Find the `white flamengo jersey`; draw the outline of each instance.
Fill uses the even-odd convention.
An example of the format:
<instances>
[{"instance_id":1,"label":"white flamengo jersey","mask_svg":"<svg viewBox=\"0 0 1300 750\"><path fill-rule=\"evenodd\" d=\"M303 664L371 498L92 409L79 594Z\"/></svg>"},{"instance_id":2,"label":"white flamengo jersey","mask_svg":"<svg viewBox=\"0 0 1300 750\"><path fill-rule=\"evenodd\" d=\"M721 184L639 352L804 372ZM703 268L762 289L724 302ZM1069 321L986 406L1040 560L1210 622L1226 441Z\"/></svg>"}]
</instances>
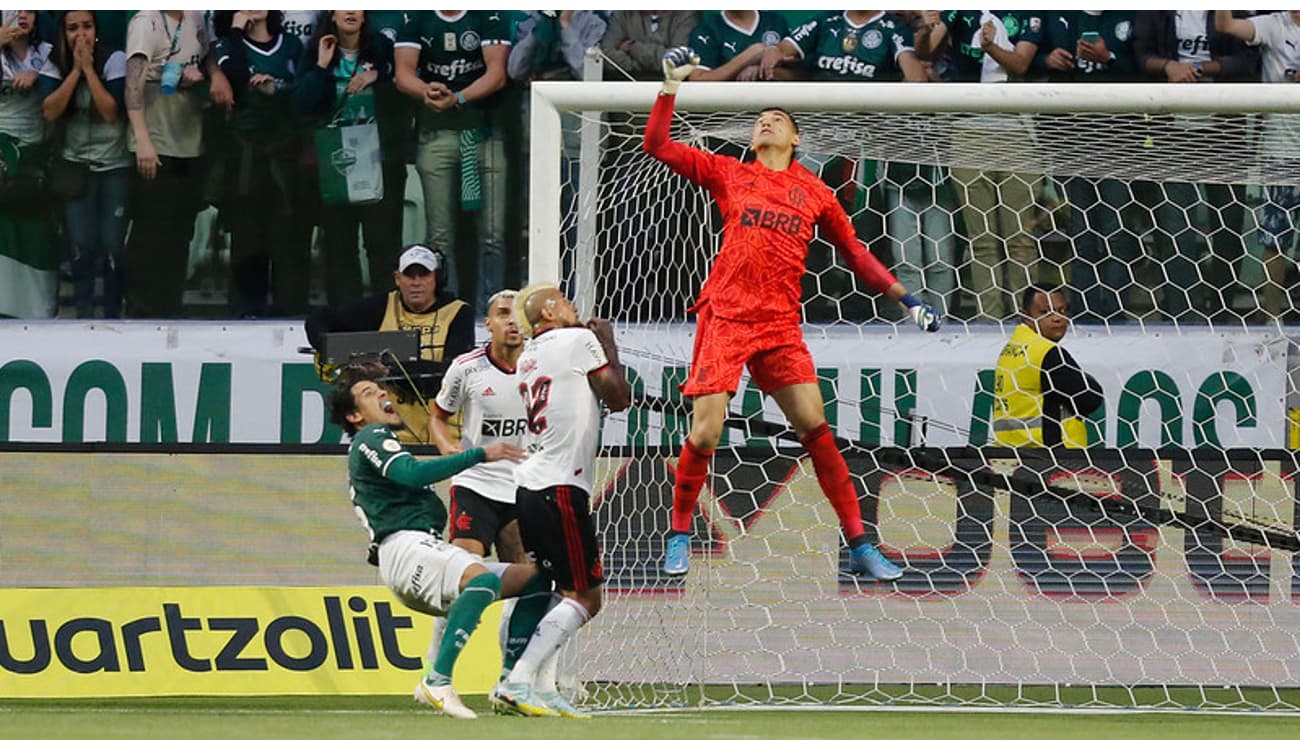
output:
<instances>
[{"instance_id":1,"label":"white flamengo jersey","mask_svg":"<svg viewBox=\"0 0 1300 750\"><path fill-rule=\"evenodd\" d=\"M609 365L601 345L593 332L583 326L548 330L528 340L517 364L519 394L523 395L529 428L525 447L530 456L515 468L515 478L519 486L533 491L564 485L579 487L590 495L592 490L595 458L600 436L601 406L587 379L587 375Z\"/></svg>"},{"instance_id":2,"label":"white flamengo jersey","mask_svg":"<svg viewBox=\"0 0 1300 750\"><path fill-rule=\"evenodd\" d=\"M489 344L460 355L454 360L444 377L435 405L447 416L462 412L461 444L466 448L482 447L495 442L504 442L523 447L527 429L526 411L519 394L517 373L491 357ZM509 461L483 462L457 474L451 479L451 485L467 489L492 500L513 504L515 500L514 464Z\"/></svg>"}]
</instances>

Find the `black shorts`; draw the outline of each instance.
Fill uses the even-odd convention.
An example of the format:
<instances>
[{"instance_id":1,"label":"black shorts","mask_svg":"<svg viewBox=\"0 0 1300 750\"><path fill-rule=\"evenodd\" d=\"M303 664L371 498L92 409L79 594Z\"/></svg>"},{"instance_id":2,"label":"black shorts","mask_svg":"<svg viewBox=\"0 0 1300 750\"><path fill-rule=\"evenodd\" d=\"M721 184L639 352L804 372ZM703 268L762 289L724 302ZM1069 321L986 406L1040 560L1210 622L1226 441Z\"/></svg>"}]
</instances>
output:
<instances>
[{"instance_id":1,"label":"black shorts","mask_svg":"<svg viewBox=\"0 0 1300 750\"><path fill-rule=\"evenodd\" d=\"M561 485L538 491L518 487L516 504L523 546L544 574L553 580L561 590L584 591L595 588L604 582L603 570L587 493L576 487Z\"/></svg>"},{"instance_id":2,"label":"black shorts","mask_svg":"<svg viewBox=\"0 0 1300 750\"><path fill-rule=\"evenodd\" d=\"M458 539L471 539L479 542L485 547L485 554L491 551L502 529L517 518L516 505L490 499L470 489L452 485L450 489L449 530L449 537L452 542Z\"/></svg>"}]
</instances>

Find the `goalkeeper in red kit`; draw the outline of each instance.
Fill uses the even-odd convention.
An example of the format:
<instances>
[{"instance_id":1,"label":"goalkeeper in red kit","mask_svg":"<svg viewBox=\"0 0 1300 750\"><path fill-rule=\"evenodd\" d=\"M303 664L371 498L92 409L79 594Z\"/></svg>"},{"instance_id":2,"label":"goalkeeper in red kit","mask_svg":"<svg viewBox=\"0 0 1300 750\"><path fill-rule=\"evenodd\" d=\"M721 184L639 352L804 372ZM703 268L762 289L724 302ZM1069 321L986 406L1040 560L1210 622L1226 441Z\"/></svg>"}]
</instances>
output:
<instances>
[{"instance_id":1,"label":"goalkeeper in red kit","mask_svg":"<svg viewBox=\"0 0 1300 750\"><path fill-rule=\"evenodd\" d=\"M651 113L644 139L644 150L687 179L709 190L719 205L724 221L724 241L696 303L697 329L690 375L680 391L694 401L691 428L677 464L671 523L663 572L675 576L687 573L693 513L744 366L760 389L774 398L810 455L820 485L835 510L851 553L851 572L885 581L898 579L903 572L878 551L866 534L854 486L826 419L814 366L801 332L801 279L806 270L807 250L816 230L837 249L853 272L872 288L901 303L924 332L938 331L940 321L932 309L914 298L864 246L830 188L793 158L801 137L792 115L778 108L763 109L753 127L751 146L757 158L749 163L672 142L669 131L676 90L699 61L690 49L678 46L663 55L664 84Z\"/></svg>"}]
</instances>

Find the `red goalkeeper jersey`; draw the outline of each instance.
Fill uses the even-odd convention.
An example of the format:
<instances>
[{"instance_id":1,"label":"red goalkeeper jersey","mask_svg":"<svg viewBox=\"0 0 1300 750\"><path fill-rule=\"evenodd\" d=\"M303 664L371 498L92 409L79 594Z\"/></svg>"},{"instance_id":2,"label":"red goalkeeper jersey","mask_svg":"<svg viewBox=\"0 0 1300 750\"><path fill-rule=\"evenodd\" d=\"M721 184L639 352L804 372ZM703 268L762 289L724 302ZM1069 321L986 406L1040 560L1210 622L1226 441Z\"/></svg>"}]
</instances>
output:
<instances>
[{"instance_id":1,"label":"red goalkeeper jersey","mask_svg":"<svg viewBox=\"0 0 1300 750\"><path fill-rule=\"evenodd\" d=\"M711 306L714 314L724 318L749 321L799 320L801 307L801 279L805 272L808 247L816 229L835 247L855 274L874 290L883 293L897 280L859 240L849 219L828 186L796 161L785 171L771 170L756 160L748 163L673 142L668 134L675 97L660 94L655 104L645 132L644 149L677 173L708 190L720 206L724 222L723 243L697 301Z\"/></svg>"}]
</instances>

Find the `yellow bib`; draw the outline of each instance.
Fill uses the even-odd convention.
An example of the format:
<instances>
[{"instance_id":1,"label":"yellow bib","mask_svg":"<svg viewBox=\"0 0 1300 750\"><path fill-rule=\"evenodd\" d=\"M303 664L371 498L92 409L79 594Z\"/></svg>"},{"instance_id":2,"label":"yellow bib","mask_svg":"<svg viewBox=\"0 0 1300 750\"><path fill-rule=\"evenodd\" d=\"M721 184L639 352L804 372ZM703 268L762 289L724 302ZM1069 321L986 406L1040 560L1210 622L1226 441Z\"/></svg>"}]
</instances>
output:
<instances>
[{"instance_id":1,"label":"yellow bib","mask_svg":"<svg viewBox=\"0 0 1300 750\"><path fill-rule=\"evenodd\" d=\"M440 363L444 360L446 339L451 322L466 303L460 300L455 300L447 304L424 313L412 313L401 304L400 292L394 291L389 294L387 309L379 331L406 330L420 330L421 348L421 359ZM406 424L407 429L396 431L400 441L432 444L428 426L431 404L426 405L417 397L414 402L409 402L399 393L394 393L395 408ZM459 414L449 422L452 440L458 440L460 420Z\"/></svg>"},{"instance_id":2,"label":"yellow bib","mask_svg":"<svg viewBox=\"0 0 1300 750\"><path fill-rule=\"evenodd\" d=\"M1042 435L1043 405L1042 378L1042 361L1057 344L1042 336L1025 324L1020 324L998 357L995 379L995 401L993 415L993 429L996 445L1007 447L1044 447ZM1063 448L1081 448L1087 446L1087 434L1084 422L1076 416L1060 420Z\"/></svg>"}]
</instances>

